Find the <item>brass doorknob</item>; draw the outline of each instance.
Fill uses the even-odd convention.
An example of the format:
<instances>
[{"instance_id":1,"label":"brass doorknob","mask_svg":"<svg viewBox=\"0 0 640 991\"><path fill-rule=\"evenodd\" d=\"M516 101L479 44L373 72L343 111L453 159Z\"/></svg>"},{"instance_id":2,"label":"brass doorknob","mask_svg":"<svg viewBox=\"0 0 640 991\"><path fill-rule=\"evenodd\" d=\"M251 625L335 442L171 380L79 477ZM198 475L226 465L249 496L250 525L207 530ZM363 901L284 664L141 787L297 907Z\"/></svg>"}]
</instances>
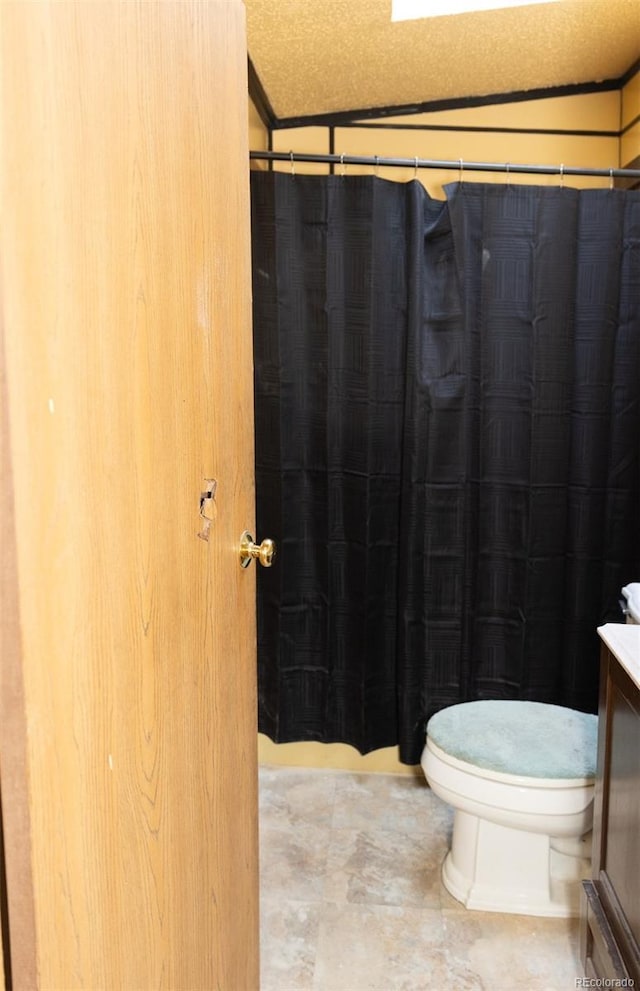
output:
<instances>
[{"instance_id":1,"label":"brass doorknob","mask_svg":"<svg viewBox=\"0 0 640 991\"><path fill-rule=\"evenodd\" d=\"M276 553L276 546L274 541L268 538L262 541L260 545L255 544L252 536L247 530L241 535L240 546L240 563L243 568L247 568L254 558L258 560L261 565L267 568L272 566Z\"/></svg>"}]
</instances>

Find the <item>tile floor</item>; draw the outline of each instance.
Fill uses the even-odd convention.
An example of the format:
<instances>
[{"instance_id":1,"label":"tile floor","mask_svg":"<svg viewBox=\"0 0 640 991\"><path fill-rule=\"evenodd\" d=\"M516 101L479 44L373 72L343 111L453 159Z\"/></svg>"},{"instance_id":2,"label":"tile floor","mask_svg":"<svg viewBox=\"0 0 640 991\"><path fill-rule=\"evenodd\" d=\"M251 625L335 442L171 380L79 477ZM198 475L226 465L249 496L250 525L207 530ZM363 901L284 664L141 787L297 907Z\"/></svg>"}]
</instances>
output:
<instances>
[{"instance_id":1,"label":"tile floor","mask_svg":"<svg viewBox=\"0 0 640 991\"><path fill-rule=\"evenodd\" d=\"M446 851L451 822L450 810L416 777L262 766L260 773L262 991L571 991L583 973L579 960L577 921L467 911L445 891L440 882L440 866Z\"/></svg>"}]
</instances>

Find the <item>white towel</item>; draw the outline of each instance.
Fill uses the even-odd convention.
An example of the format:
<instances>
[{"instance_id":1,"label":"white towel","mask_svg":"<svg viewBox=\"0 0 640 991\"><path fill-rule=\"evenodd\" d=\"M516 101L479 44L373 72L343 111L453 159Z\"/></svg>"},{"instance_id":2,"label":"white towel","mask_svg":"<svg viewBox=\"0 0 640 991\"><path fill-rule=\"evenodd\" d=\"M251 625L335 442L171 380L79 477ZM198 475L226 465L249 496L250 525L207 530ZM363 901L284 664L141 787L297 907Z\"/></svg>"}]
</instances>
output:
<instances>
[{"instance_id":1,"label":"white towel","mask_svg":"<svg viewBox=\"0 0 640 991\"><path fill-rule=\"evenodd\" d=\"M622 588L622 593L625 597L627 601L627 606L629 615L634 622L640 624L640 582L636 582L628 585Z\"/></svg>"}]
</instances>

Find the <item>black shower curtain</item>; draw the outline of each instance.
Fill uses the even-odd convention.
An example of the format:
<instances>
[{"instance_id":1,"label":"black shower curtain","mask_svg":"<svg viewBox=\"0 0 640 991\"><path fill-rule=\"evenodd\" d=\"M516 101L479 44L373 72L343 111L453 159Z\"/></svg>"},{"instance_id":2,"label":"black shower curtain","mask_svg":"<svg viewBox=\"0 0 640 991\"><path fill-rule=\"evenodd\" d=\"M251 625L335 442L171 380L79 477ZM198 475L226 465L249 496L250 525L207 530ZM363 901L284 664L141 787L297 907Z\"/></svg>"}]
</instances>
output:
<instances>
[{"instance_id":1,"label":"black shower curtain","mask_svg":"<svg viewBox=\"0 0 640 991\"><path fill-rule=\"evenodd\" d=\"M252 172L257 530L280 538L277 566L258 577L259 728L277 741L312 740L348 742L362 752L399 743L401 761L418 763L428 716L444 706L475 698L518 698L548 701L594 711L597 698L598 624L619 617L620 586L640 576L640 192L462 183L447 188L447 202L431 199L419 183L397 184L373 177L305 176Z\"/></svg>"}]
</instances>

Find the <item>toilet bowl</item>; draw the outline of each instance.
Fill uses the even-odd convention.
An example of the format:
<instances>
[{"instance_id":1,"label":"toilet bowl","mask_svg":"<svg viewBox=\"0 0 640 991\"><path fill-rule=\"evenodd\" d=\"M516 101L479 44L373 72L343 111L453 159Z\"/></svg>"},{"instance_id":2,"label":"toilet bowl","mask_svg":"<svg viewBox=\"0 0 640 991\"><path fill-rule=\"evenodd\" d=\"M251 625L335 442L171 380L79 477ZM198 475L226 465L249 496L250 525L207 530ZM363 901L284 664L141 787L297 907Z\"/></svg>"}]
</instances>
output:
<instances>
[{"instance_id":1,"label":"toilet bowl","mask_svg":"<svg viewBox=\"0 0 640 991\"><path fill-rule=\"evenodd\" d=\"M502 700L484 700L448 707L430 718L421 762L427 781L434 793L454 809L453 839L441 872L444 885L451 894L469 909L561 917L579 915L580 881L590 875L590 847L596 755L597 717L551 704Z\"/></svg>"}]
</instances>

